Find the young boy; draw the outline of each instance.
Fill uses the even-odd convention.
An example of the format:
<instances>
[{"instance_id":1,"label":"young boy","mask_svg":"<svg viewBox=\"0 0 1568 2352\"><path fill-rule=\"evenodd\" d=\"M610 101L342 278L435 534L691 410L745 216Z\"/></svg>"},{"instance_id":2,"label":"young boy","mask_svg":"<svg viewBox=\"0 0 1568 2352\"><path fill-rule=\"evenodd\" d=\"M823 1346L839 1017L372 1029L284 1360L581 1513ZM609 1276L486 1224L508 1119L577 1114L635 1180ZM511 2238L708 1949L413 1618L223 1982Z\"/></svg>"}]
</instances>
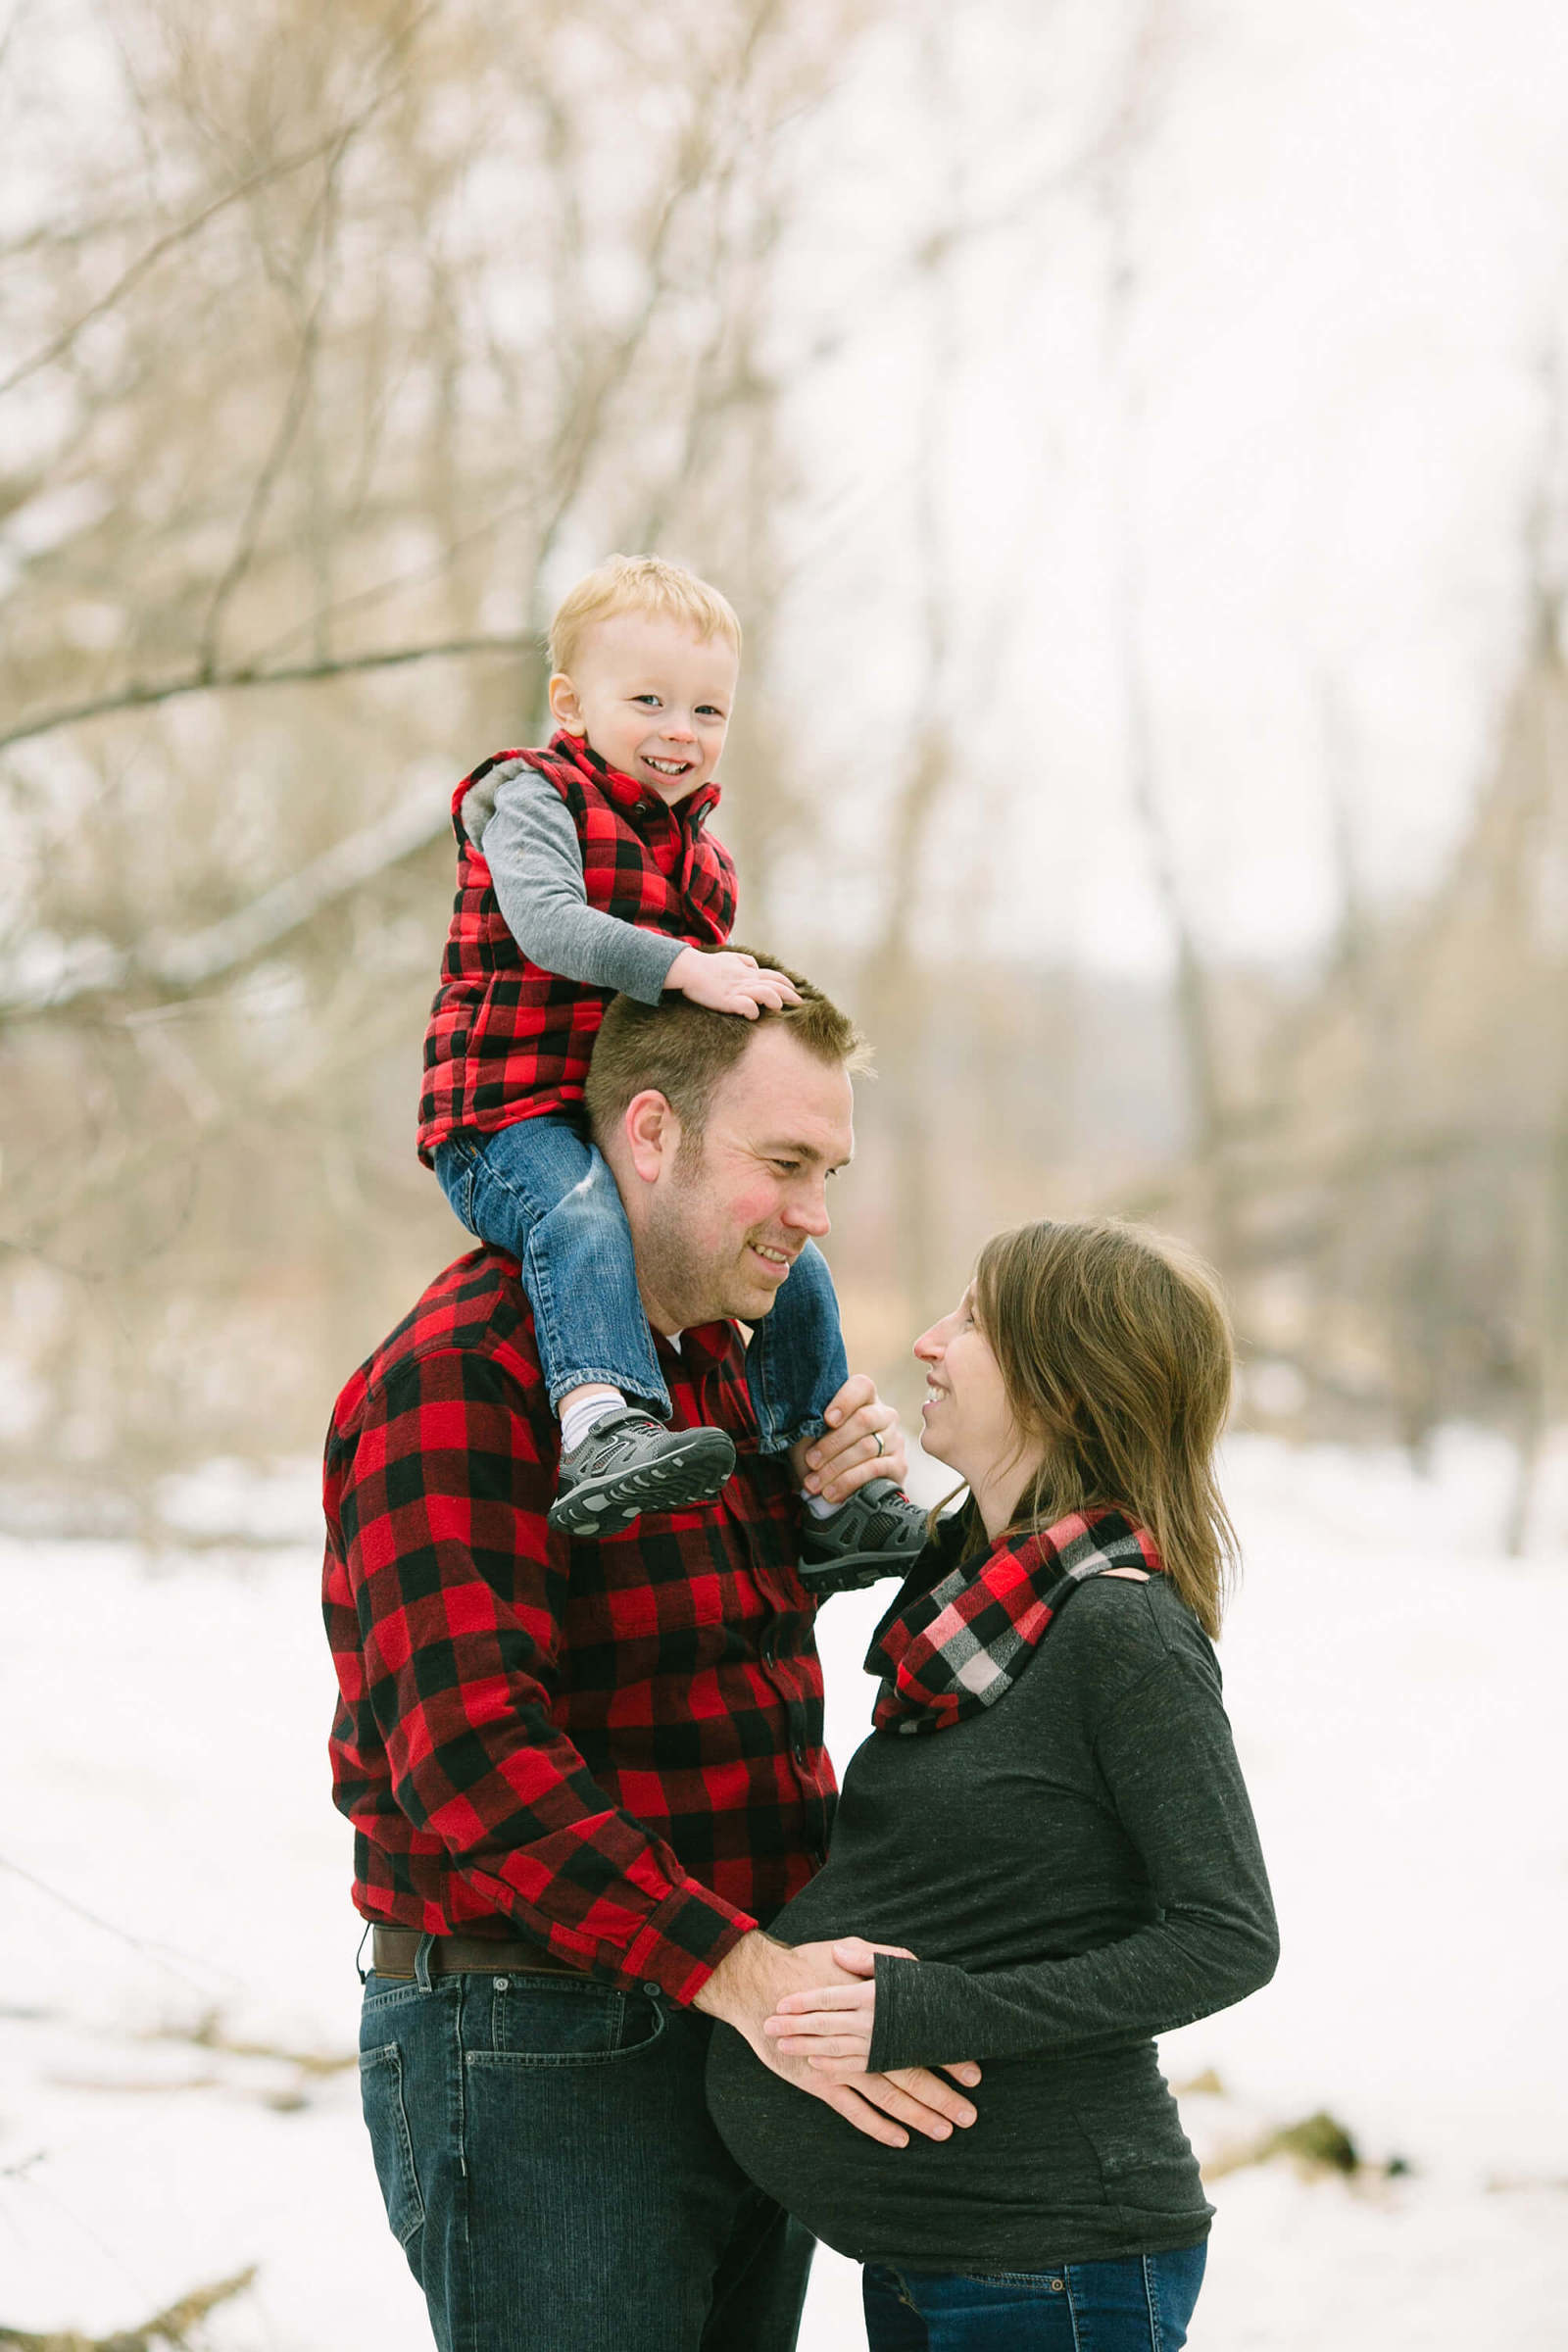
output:
<instances>
[{"instance_id":1,"label":"young boy","mask_svg":"<svg viewBox=\"0 0 1568 2352\"><path fill-rule=\"evenodd\" d=\"M532 1304L542 1370L562 1426L561 1474L551 1525L578 1537L626 1527L645 1509L669 1511L715 1498L735 1460L722 1431L665 1429L670 1406L639 1298L630 1236L614 1182L583 1124L583 1081L606 998L620 991L651 1004L666 989L740 1018L799 1001L787 976L726 949L735 909L734 864L705 823L720 795L714 776L733 706L742 635L729 603L688 571L656 558L612 558L575 585L552 622L549 699L556 729L548 749L504 753L483 762L454 793L459 890L426 1042L418 1148L466 1226L518 1258ZM823 1433L823 1409L848 1376L831 1275L812 1244L797 1256L747 1354L762 1452L785 1453ZM829 1586L902 1571L924 1543L924 1517L889 1481L876 1481L831 1511L810 1494L802 1568Z\"/></svg>"}]
</instances>

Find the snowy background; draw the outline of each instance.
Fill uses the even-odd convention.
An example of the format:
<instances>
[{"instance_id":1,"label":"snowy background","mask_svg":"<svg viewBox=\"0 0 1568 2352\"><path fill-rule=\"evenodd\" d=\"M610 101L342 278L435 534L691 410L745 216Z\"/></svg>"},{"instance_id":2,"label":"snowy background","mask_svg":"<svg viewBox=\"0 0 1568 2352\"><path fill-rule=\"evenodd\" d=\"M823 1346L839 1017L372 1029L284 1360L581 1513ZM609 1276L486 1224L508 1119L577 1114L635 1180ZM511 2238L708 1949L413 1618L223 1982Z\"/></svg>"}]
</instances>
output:
<instances>
[{"instance_id":1,"label":"snowy background","mask_svg":"<svg viewBox=\"0 0 1568 2352\"><path fill-rule=\"evenodd\" d=\"M1166 2050L1219 2210L1199 2352L1536 2352L1568 2344L1568 1836L1562 1825L1568 1462L1535 1455L1568 1418L1568 12L1555 0L689 0L198 9L187 0L0 0L0 2328L119 2330L256 2266L206 2326L214 2352L426 2352L422 2308L385 2225L359 2116L348 1832L328 1803L315 1468L181 1468L224 1451L309 1449L334 1386L456 1242L407 1132L451 879L446 796L457 773L538 716L533 638L579 566L653 535L736 595L750 651L725 781L747 926L840 991L879 1045L839 1248L853 1360L888 1372L986 1232L1044 1206L1136 1208L1203 1246L1235 1297L1253 1427L1229 1459L1250 1569L1222 1660L1280 1904L1285 1957L1273 1986ZM824 1613L832 1746L842 1765L865 1729L867 1594ZM1320 2110L1354 2136L1353 2174L1244 2159ZM816 2352L861 2343L853 2268L822 2258L803 2342ZM1343 1432L1398 1436L1424 1459L1298 1447ZM582 449L581 386L621 384Z\"/></svg>"},{"instance_id":2,"label":"snowy background","mask_svg":"<svg viewBox=\"0 0 1568 2352\"><path fill-rule=\"evenodd\" d=\"M1238 2010L1170 2037L1164 2061L1175 2084L1212 2080L1182 2106L1204 2162L1222 2167L1277 2130L1326 2108L1352 2135L1365 2163L1355 2178L1302 2171L1285 2157L1220 2171L1210 2269L1192 2342L1202 2352L1552 2351L1568 2342L1568 2054L1561 2023L1568 1859L1562 1813L1561 1663L1568 1641L1568 1562L1495 1556L1506 1457L1454 1435L1420 1480L1397 1459L1235 1441L1228 1473L1249 1565L1222 1650L1228 1697L1278 1896L1285 1953L1275 1984ZM318 1615L312 1470L262 1480L214 1470L165 1497L195 1547L151 1557L128 1546L8 1542L0 1551L8 1624L0 1686L0 1754L11 1803L0 1849L0 2328L107 2331L139 2324L188 2291L256 2266L255 2284L213 2313L205 2339L222 2352L427 2352L422 2305L386 2230L359 2114L348 1834L329 1804L324 1747L332 1681ZM875 1594L836 1600L822 1619L833 1748L841 1766L864 1731L869 1691L858 1664ZM809 2352L853 2352L862 2341L854 2266L820 2257L802 2341ZM212 1535L241 1523L268 1545L213 1547Z\"/></svg>"}]
</instances>

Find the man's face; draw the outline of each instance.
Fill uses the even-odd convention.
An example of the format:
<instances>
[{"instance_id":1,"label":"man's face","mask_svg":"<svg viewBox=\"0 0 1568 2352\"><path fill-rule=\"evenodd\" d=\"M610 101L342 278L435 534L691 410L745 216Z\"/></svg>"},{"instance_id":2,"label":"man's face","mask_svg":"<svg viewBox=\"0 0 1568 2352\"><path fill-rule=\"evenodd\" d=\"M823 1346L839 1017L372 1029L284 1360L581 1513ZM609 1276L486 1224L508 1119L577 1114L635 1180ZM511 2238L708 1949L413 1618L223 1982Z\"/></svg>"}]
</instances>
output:
<instances>
[{"instance_id":1,"label":"man's face","mask_svg":"<svg viewBox=\"0 0 1568 2352\"><path fill-rule=\"evenodd\" d=\"M733 1316L752 1324L766 1317L802 1247L829 1231L825 1184L853 1153L853 1092L847 1071L819 1060L794 1040L784 1022L762 1020L739 1062L715 1088L699 1157L690 1165L673 1150L649 1195L638 1238L639 1276L654 1320L669 1330Z\"/></svg>"},{"instance_id":2,"label":"man's face","mask_svg":"<svg viewBox=\"0 0 1568 2352\"><path fill-rule=\"evenodd\" d=\"M673 806L712 778L723 748L738 677L738 656L722 638L702 638L691 625L671 617L632 610L612 614L589 628L574 656L571 674L559 673L551 681L551 708L558 722L579 736L612 766Z\"/></svg>"}]
</instances>

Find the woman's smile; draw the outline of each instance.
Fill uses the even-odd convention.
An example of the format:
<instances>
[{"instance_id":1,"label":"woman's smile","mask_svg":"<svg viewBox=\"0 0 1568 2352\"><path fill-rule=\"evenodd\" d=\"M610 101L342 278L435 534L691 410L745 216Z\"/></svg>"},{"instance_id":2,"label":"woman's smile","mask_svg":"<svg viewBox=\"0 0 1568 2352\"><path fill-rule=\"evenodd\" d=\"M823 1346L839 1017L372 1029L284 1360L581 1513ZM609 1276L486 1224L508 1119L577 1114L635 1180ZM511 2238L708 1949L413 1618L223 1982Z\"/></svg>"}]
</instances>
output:
<instances>
[{"instance_id":1,"label":"woman's smile","mask_svg":"<svg viewBox=\"0 0 1568 2352\"><path fill-rule=\"evenodd\" d=\"M926 1372L927 1395L920 1409L926 1449L964 1477L979 1499L1002 1478L1020 1488L1039 1449L1021 1446L997 1357L975 1319L972 1284L956 1307L919 1337L912 1350Z\"/></svg>"}]
</instances>

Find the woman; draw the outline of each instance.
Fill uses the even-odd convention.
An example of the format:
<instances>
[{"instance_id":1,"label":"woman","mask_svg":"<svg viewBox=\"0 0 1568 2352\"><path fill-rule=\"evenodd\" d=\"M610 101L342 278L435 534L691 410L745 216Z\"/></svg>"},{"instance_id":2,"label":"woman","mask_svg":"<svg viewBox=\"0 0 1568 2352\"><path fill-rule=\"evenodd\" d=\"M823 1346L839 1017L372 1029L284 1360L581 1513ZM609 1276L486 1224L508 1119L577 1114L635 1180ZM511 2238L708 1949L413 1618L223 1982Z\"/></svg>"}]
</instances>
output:
<instances>
[{"instance_id":1,"label":"woman","mask_svg":"<svg viewBox=\"0 0 1568 2352\"><path fill-rule=\"evenodd\" d=\"M771 1931L790 1945L839 1936L835 1959L859 1982L789 1996L764 2029L784 2055L835 2075L984 2060L976 2124L946 2141L881 2146L766 2068L735 2032L714 2034L708 2087L718 2129L747 2172L827 2242L862 2262L870 2352L991 2352L991 2347L1177 2352L1200 2284L1210 2214L1152 2037L1232 2003L1269 1980L1278 1951L1268 1886L1223 1707L1212 1648L1234 1539L1212 1474L1233 1373L1228 1319L1210 1275L1180 1250L1137 1228L1100 1222L1027 1227L992 1240L960 1305L915 1343L928 1376L923 1446L967 1483L968 1505L943 1523L874 1637L866 1667L881 1678L874 1731L849 1765L827 1864Z\"/></svg>"}]
</instances>

